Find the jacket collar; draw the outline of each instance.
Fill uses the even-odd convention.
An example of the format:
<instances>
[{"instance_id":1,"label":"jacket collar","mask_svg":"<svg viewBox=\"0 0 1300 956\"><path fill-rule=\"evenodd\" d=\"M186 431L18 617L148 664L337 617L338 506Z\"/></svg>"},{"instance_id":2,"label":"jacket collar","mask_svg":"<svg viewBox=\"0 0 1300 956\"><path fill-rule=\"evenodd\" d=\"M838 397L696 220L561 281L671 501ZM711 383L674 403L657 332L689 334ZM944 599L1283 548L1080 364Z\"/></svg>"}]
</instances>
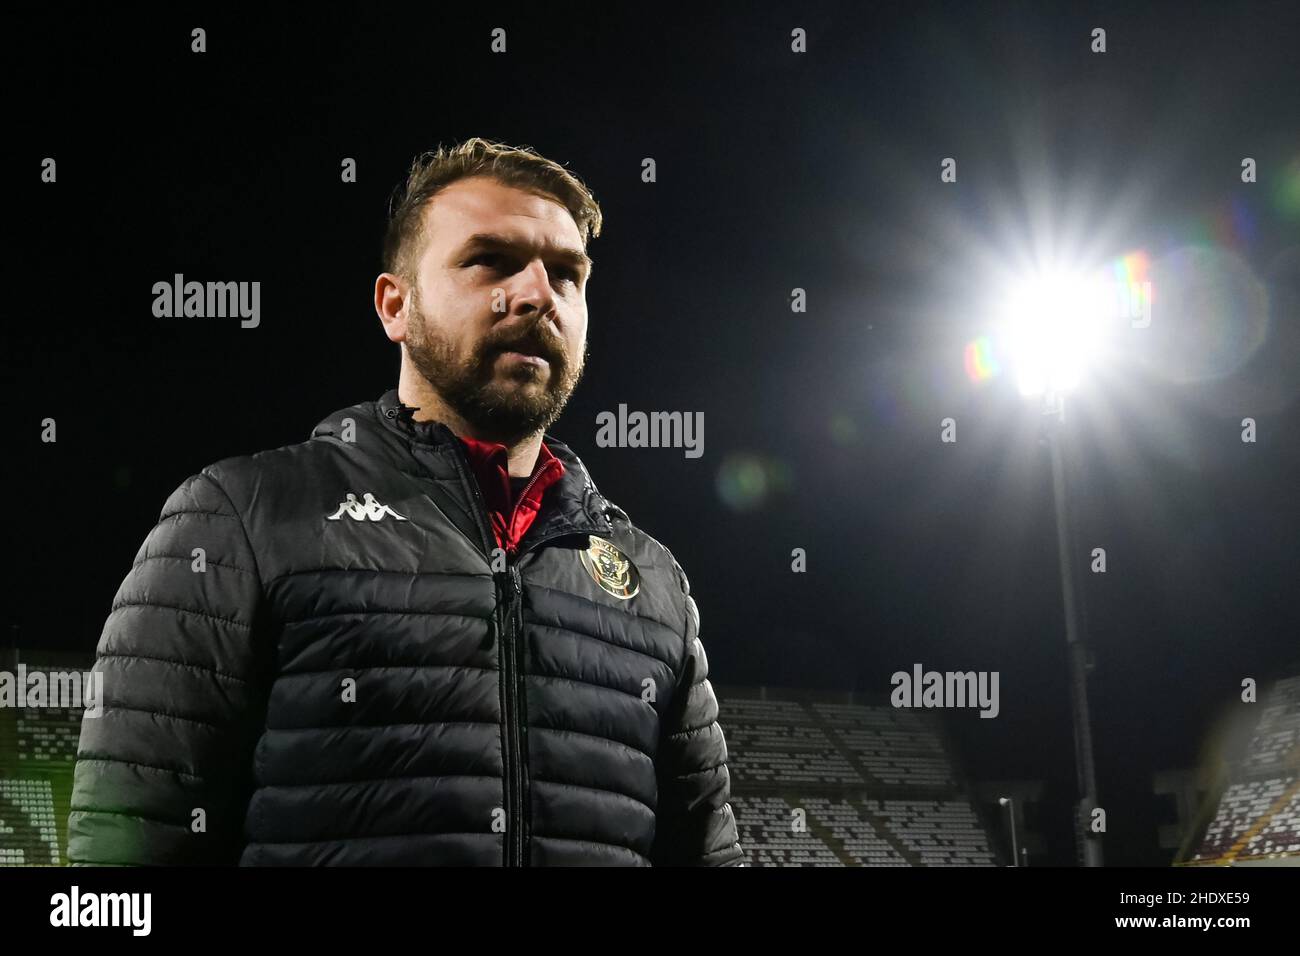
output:
<instances>
[{"instance_id":1,"label":"jacket collar","mask_svg":"<svg viewBox=\"0 0 1300 956\"><path fill-rule=\"evenodd\" d=\"M569 447L549 433L543 433L543 443L564 465L564 474L547 492L544 506L519 545L524 550L533 541L562 534L594 534L608 536L613 530L609 514L622 512L601 495L583 463ZM436 420L416 421L413 416L418 409L401 402L396 388L391 388L375 402L366 403L385 431L404 438L414 452L418 446L447 460L458 455L472 481L473 472L464 448L453 431L444 423Z\"/></svg>"}]
</instances>

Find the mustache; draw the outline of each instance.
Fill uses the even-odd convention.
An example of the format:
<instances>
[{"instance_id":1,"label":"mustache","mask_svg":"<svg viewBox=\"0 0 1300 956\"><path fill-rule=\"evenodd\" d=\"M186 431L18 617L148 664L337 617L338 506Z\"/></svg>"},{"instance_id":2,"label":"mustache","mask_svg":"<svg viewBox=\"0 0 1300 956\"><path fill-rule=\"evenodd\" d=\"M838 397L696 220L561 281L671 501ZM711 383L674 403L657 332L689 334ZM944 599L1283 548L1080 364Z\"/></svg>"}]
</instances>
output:
<instances>
[{"instance_id":1,"label":"mustache","mask_svg":"<svg viewBox=\"0 0 1300 956\"><path fill-rule=\"evenodd\" d=\"M553 365L565 358L564 342L540 321L525 329L490 339L483 344L482 353L485 357L511 351L536 355L546 359Z\"/></svg>"}]
</instances>

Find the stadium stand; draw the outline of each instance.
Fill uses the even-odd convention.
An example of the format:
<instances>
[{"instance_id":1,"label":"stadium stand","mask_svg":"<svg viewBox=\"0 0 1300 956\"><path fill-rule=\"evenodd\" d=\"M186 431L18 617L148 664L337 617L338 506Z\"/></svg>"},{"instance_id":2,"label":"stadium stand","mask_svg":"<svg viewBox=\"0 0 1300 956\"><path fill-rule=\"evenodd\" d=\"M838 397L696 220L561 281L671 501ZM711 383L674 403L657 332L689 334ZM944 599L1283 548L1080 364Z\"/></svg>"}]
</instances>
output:
<instances>
[{"instance_id":1,"label":"stadium stand","mask_svg":"<svg viewBox=\"0 0 1300 956\"><path fill-rule=\"evenodd\" d=\"M1278 681L1261 697L1259 718L1245 753L1229 765L1229 772L1220 792L1212 798L1218 805L1190 859L1179 861L1191 865L1236 865L1271 862L1293 862L1300 866L1300 676Z\"/></svg>"},{"instance_id":2,"label":"stadium stand","mask_svg":"<svg viewBox=\"0 0 1300 956\"><path fill-rule=\"evenodd\" d=\"M0 708L0 866L39 866L62 865L65 859L67 818L71 799L72 777L83 711L75 708L5 708ZM0 651L0 670L16 675L20 662L30 671L88 671L94 661L80 656L51 653L34 654L10 649Z\"/></svg>"},{"instance_id":3,"label":"stadium stand","mask_svg":"<svg viewBox=\"0 0 1300 956\"><path fill-rule=\"evenodd\" d=\"M863 701L846 694L828 695L800 691L718 687L720 720L727 738L733 807L743 848L753 866L989 866L998 865L977 805L959 779L940 723L931 715Z\"/></svg>"}]
</instances>

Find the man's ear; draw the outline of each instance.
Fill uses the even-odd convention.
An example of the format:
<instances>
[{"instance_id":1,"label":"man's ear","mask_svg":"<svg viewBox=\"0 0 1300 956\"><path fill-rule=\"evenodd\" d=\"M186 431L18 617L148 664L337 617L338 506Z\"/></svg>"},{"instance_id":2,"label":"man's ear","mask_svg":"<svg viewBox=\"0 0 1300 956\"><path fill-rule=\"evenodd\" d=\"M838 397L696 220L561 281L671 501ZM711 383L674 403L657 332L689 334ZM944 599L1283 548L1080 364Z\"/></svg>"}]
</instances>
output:
<instances>
[{"instance_id":1,"label":"man's ear","mask_svg":"<svg viewBox=\"0 0 1300 956\"><path fill-rule=\"evenodd\" d=\"M390 341L403 342L406 336L411 302L410 286L407 281L392 273L380 273L376 280L374 298L376 312Z\"/></svg>"}]
</instances>

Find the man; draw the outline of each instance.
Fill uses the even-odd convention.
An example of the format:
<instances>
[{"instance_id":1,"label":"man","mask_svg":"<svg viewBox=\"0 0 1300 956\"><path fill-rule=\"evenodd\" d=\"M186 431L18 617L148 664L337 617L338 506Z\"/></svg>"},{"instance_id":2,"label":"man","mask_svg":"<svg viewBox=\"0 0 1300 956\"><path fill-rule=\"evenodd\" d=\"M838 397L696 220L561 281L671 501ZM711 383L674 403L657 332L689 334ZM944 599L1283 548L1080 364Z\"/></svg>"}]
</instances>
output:
<instances>
[{"instance_id":1,"label":"man","mask_svg":"<svg viewBox=\"0 0 1300 956\"><path fill-rule=\"evenodd\" d=\"M687 577L671 554L600 493L575 453L547 433L580 379L586 355L588 239L599 234L601 210L578 178L530 150L474 139L418 158L391 215L374 303L388 338L402 346L399 384L380 398L340 410L316 426L308 442L211 464L174 491L119 590L98 646L97 669L104 673L104 714L83 722L69 825L69 859L73 864L414 865L744 865L731 809L725 745Z\"/></svg>"}]
</instances>

